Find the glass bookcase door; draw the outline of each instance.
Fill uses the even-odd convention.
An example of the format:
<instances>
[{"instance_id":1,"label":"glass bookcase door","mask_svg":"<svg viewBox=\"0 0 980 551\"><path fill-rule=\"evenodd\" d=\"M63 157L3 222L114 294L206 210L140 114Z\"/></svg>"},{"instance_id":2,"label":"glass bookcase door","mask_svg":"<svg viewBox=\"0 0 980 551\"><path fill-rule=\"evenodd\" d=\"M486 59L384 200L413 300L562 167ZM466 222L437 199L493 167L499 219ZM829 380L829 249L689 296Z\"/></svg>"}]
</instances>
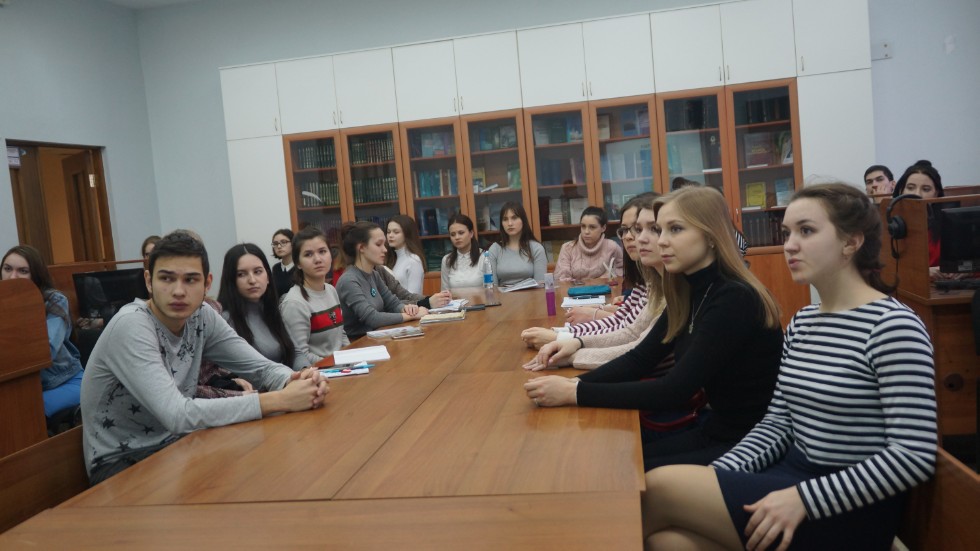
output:
<instances>
[{"instance_id":1,"label":"glass bookcase door","mask_svg":"<svg viewBox=\"0 0 980 551\"><path fill-rule=\"evenodd\" d=\"M722 149L722 133L719 123L719 98L715 94L705 96L671 99L663 101L663 113L668 173L667 191L679 188L683 178L714 187L724 192Z\"/></svg>"},{"instance_id":2,"label":"glass bookcase door","mask_svg":"<svg viewBox=\"0 0 980 551\"><path fill-rule=\"evenodd\" d=\"M590 205L588 173L586 166L586 144L583 138L583 110L536 114L531 116L531 133L534 155L533 167L537 199L538 225L549 263L556 261L561 244L577 237L580 215Z\"/></svg>"},{"instance_id":3,"label":"glass bookcase door","mask_svg":"<svg viewBox=\"0 0 980 551\"><path fill-rule=\"evenodd\" d=\"M289 144L292 162L293 190L299 229L309 226L317 227L327 235L330 246L339 246L340 242L339 234L342 223L342 206L335 137L294 141Z\"/></svg>"},{"instance_id":4,"label":"glass bookcase door","mask_svg":"<svg viewBox=\"0 0 980 551\"><path fill-rule=\"evenodd\" d=\"M383 228L391 217L399 213L399 196L398 175L393 130L346 136L354 219L374 222Z\"/></svg>"},{"instance_id":5,"label":"glass bookcase door","mask_svg":"<svg viewBox=\"0 0 980 551\"><path fill-rule=\"evenodd\" d=\"M654 190L653 162L652 158L650 134L651 130L649 106L645 103L629 105L596 108L596 126L601 180L602 186L601 190L603 205L607 211L609 220L618 221L620 217L620 209L623 204L635 195Z\"/></svg>"},{"instance_id":6,"label":"glass bookcase door","mask_svg":"<svg viewBox=\"0 0 980 551\"><path fill-rule=\"evenodd\" d=\"M414 216L417 223L425 254L426 271L439 271L442 256L452 249L448 234L448 220L453 214L461 211L461 198L458 177L458 163L455 139L455 130L452 124L431 127L413 128L407 130L408 160Z\"/></svg>"},{"instance_id":7,"label":"glass bookcase door","mask_svg":"<svg viewBox=\"0 0 980 551\"><path fill-rule=\"evenodd\" d=\"M782 245L780 229L785 208L796 188L795 181L792 120L789 86L732 92L732 111L737 167L736 187L743 232L751 247Z\"/></svg>"},{"instance_id":8,"label":"glass bookcase door","mask_svg":"<svg viewBox=\"0 0 980 551\"><path fill-rule=\"evenodd\" d=\"M509 202L523 204L523 180L518 135L519 130L516 117L508 117L498 119L474 121L467 124L471 181L467 183L472 187L474 202L474 220L480 237L481 247L486 248L499 238L499 221L502 206Z\"/></svg>"}]
</instances>

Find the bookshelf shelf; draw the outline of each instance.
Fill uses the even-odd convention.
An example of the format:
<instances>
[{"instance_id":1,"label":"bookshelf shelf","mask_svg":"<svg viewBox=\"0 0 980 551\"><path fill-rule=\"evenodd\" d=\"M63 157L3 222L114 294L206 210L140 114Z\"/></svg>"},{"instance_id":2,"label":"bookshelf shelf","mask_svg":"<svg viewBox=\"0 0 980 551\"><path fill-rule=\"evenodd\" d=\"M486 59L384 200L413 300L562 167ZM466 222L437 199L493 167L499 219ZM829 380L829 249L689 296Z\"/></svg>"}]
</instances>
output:
<instances>
[{"instance_id":1,"label":"bookshelf shelf","mask_svg":"<svg viewBox=\"0 0 980 551\"><path fill-rule=\"evenodd\" d=\"M653 176L645 176L647 177L631 178L611 180L605 179L601 182L606 185L626 184L633 183L651 181Z\"/></svg>"},{"instance_id":2,"label":"bookshelf shelf","mask_svg":"<svg viewBox=\"0 0 980 551\"><path fill-rule=\"evenodd\" d=\"M450 238L448 234L437 234L435 235L421 235L419 236L421 240L445 239L446 239Z\"/></svg>"},{"instance_id":3,"label":"bookshelf shelf","mask_svg":"<svg viewBox=\"0 0 980 551\"><path fill-rule=\"evenodd\" d=\"M572 147L582 147L585 143L582 141L570 141L568 142L559 143L553 144L537 144L533 147L537 150L560 149Z\"/></svg>"},{"instance_id":4,"label":"bookshelf shelf","mask_svg":"<svg viewBox=\"0 0 980 551\"><path fill-rule=\"evenodd\" d=\"M483 150L471 151L470 154L471 157L477 157L491 155L496 155L508 153L515 154L519 152L518 148L514 147L515 148L502 148L487 150Z\"/></svg>"},{"instance_id":5,"label":"bookshelf shelf","mask_svg":"<svg viewBox=\"0 0 980 551\"><path fill-rule=\"evenodd\" d=\"M396 165L394 160L389 160L387 161L375 162L369 163L365 163L351 164L351 169L358 169L375 167L392 166Z\"/></svg>"},{"instance_id":6,"label":"bookshelf shelf","mask_svg":"<svg viewBox=\"0 0 980 551\"><path fill-rule=\"evenodd\" d=\"M356 207L362 207L385 206L389 206L394 204L397 205L398 201L397 199L395 200L378 201L370 202L360 202L356 203Z\"/></svg>"},{"instance_id":7,"label":"bookshelf shelf","mask_svg":"<svg viewBox=\"0 0 980 551\"><path fill-rule=\"evenodd\" d=\"M338 205L325 205L309 207L297 207L297 211L304 212L317 212L327 210L337 210L341 209L341 205L337 204Z\"/></svg>"},{"instance_id":8,"label":"bookshelf shelf","mask_svg":"<svg viewBox=\"0 0 980 551\"><path fill-rule=\"evenodd\" d=\"M297 174L313 173L324 172L336 172L337 168L336 166L332 166L328 167L308 168L294 168L293 172Z\"/></svg>"},{"instance_id":9,"label":"bookshelf shelf","mask_svg":"<svg viewBox=\"0 0 980 551\"><path fill-rule=\"evenodd\" d=\"M737 130L760 129L788 126L791 124L791 120L781 119L783 120L769 121L765 122L736 125L733 127Z\"/></svg>"},{"instance_id":10,"label":"bookshelf shelf","mask_svg":"<svg viewBox=\"0 0 980 551\"><path fill-rule=\"evenodd\" d=\"M408 160L411 162L430 162L452 160L456 159L456 154L444 154L446 155L412 157Z\"/></svg>"},{"instance_id":11,"label":"bookshelf shelf","mask_svg":"<svg viewBox=\"0 0 980 551\"><path fill-rule=\"evenodd\" d=\"M749 207L742 206L741 210L743 215L750 215L754 213L779 212L787 210L785 205L783 206L777 206L761 208Z\"/></svg>"},{"instance_id":12,"label":"bookshelf shelf","mask_svg":"<svg viewBox=\"0 0 980 551\"><path fill-rule=\"evenodd\" d=\"M539 185L537 189L541 190L556 189L554 190L560 189L579 188L586 187L587 184L583 183L578 184L569 184L547 185Z\"/></svg>"},{"instance_id":13,"label":"bookshelf shelf","mask_svg":"<svg viewBox=\"0 0 980 551\"><path fill-rule=\"evenodd\" d=\"M549 225L542 225L542 230L559 230L578 229L580 224L574 224Z\"/></svg>"},{"instance_id":14,"label":"bookshelf shelf","mask_svg":"<svg viewBox=\"0 0 980 551\"><path fill-rule=\"evenodd\" d=\"M775 245L773 246L764 246L752 247L748 248L747 252L747 256L762 255L772 254L776 254L783 255L783 245Z\"/></svg>"},{"instance_id":15,"label":"bookshelf shelf","mask_svg":"<svg viewBox=\"0 0 980 551\"><path fill-rule=\"evenodd\" d=\"M497 195L508 194L521 193L523 189L519 188L504 188L502 189L498 188L492 190L476 193L473 195L478 198L480 197Z\"/></svg>"},{"instance_id":16,"label":"bookshelf shelf","mask_svg":"<svg viewBox=\"0 0 980 551\"><path fill-rule=\"evenodd\" d=\"M598 140L598 143L603 144L626 142L636 140L647 140L651 137L648 133L643 135L636 135L630 136L614 137L603 139Z\"/></svg>"},{"instance_id":17,"label":"bookshelf shelf","mask_svg":"<svg viewBox=\"0 0 980 551\"><path fill-rule=\"evenodd\" d=\"M717 133L721 130L718 128L705 128L703 129L690 129L667 131L666 134L668 136L691 135L692 134L706 134Z\"/></svg>"},{"instance_id":18,"label":"bookshelf shelf","mask_svg":"<svg viewBox=\"0 0 980 551\"><path fill-rule=\"evenodd\" d=\"M459 195L441 195L439 196L433 196L419 197L417 196L413 199L417 202L422 201L452 200L459 201L460 197Z\"/></svg>"},{"instance_id":19,"label":"bookshelf shelf","mask_svg":"<svg viewBox=\"0 0 980 551\"><path fill-rule=\"evenodd\" d=\"M752 166L738 169L740 173L747 172L756 172L773 170L782 169L786 168L791 169L793 168L793 163L787 163L783 164L773 164L762 166Z\"/></svg>"}]
</instances>

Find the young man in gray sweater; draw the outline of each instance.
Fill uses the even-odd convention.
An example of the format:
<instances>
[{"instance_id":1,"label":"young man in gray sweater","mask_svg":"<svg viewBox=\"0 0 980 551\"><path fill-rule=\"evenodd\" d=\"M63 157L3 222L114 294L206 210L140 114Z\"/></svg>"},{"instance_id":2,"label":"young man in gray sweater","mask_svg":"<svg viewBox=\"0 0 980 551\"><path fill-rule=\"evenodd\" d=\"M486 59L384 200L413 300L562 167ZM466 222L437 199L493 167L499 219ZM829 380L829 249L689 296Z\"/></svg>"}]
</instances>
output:
<instances>
[{"instance_id":1,"label":"young man in gray sweater","mask_svg":"<svg viewBox=\"0 0 980 551\"><path fill-rule=\"evenodd\" d=\"M122 308L106 327L90 357L82 380L83 452L92 485L114 475L195 430L257 419L272 413L299 411L321 407L330 388L315 368L298 372L265 358L234 332L214 309L202 302L211 279L207 253L202 243L188 232L178 231L165 236L152 251L145 277L151 299L144 301L138 299ZM252 383L255 388L270 391L216 399L193 399L202 360L211 360Z\"/></svg>"}]
</instances>

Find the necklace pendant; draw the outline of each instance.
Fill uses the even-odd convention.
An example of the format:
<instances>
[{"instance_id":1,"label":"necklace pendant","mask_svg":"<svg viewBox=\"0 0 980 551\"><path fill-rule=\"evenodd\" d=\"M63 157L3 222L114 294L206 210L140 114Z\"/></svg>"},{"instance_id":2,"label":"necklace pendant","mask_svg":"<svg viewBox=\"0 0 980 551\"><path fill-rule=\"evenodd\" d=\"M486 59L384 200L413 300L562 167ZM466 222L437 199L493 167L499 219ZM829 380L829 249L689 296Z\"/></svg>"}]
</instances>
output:
<instances>
[{"instance_id":1,"label":"necklace pendant","mask_svg":"<svg viewBox=\"0 0 980 551\"><path fill-rule=\"evenodd\" d=\"M688 333L691 334L693 333L693 324L694 326L693 320L692 320L688 328Z\"/></svg>"}]
</instances>

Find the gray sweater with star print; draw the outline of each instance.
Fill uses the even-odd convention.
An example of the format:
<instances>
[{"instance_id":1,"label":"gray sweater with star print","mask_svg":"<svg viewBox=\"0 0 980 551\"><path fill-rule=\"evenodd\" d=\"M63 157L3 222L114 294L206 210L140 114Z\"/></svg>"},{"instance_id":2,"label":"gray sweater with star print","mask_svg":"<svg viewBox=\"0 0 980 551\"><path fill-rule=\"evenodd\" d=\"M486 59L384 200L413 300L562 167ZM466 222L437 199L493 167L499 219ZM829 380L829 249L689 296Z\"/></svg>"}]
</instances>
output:
<instances>
[{"instance_id":1,"label":"gray sweater with star print","mask_svg":"<svg viewBox=\"0 0 980 551\"><path fill-rule=\"evenodd\" d=\"M289 381L292 369L264 357L233 331L214 309L205 303L188 319L181 335L174 335L154 315L144 301L138 299L120 309L105 329L88 360L81 387L81 406L83 421L83 449L88 472L104 463L111 463L139 453L166 445L195 430L257 419L261 417L259 394L213 399L194 399L201 361L209 359L248 381L257 389L279 390Z\"/></svg>"}]
</instances>

